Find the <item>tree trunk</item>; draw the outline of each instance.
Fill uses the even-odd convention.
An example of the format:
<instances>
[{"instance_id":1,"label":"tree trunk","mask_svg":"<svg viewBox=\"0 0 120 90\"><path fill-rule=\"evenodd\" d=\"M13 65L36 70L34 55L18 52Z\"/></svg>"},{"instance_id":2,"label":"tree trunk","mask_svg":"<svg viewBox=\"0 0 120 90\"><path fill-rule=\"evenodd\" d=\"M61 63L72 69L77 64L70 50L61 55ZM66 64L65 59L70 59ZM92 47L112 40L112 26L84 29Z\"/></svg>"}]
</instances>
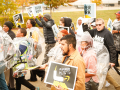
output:
<instances>
[{"instance_id":1,"label":"tree trunk","mask_svg":"<svg viewBox=\"0 0 120 90\"><path fill-rule=\"evenodd\" d=\"M50 14L52 18L52 7L50 3Z\"/></svg>"}]
</instances>

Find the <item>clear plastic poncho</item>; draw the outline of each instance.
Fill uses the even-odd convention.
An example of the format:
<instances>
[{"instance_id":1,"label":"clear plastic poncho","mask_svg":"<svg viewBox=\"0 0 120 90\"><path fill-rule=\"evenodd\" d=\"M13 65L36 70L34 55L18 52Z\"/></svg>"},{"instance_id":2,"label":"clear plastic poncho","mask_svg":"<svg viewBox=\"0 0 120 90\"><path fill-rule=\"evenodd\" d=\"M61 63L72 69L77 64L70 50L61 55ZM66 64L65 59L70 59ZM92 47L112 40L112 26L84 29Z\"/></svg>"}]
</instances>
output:
<instances>
[{"instance_id":1,"label":"clear plastic poncho","mask_svg":"<svg viewBox=\"0 0 120 90\"><path fill-rule=\"evenodd\" d=\"M58 44L58 45L54 47L48 52L47 56L51 57L50 58L49 62L50 61L54 61L60 63L62 62L62 56L63 58L61 47L60 49L61 44Z\"/></svg>"},{"instance_id":2,"label":"clear plastic poncho","mask_svg":"<svg viewBox=\"0 0 120 90\"><path fill-rule=\"evenodd\" d=\"M109 58L109 53L107 49L103 43L98 41L94 38L93 37L93 41L91 41L92 39L91 40L92 37L88 35L91 35L87 32L84 32L83 36L80 38L80 43L82 41L86 41L90 43L91 45L92 47L93 45L92 49L93 47L96 54L97 60L97 66L96 64L97 70L96 74L98 77L99 81L99 85L98 90L101 90L103 86L106 79L106 76L108 71L110 56ZM89 45L87 48L86 46L86 49L90 47Z\"/></svg>"},{"instance_id":3,"label":"clear plastic poncho","mask_svg":"<svg viewBox=\"0 0 120 90\"><path fill-rule=\"evenodd\" d=\"M94 39L93 42L93 46L94 44L95 51L97 55L97 75L99 79L99 85L98 90L101 90L103 86L106 79L106 76L108 71L110 56L109 58L109 53L107 49L103 43L99 42L98 41Z\"/></svg>"},{"instance_id":4,"label":"clear plastic poncho","mask_svg":"<svg viewBox=\"0 0 120 90\"><path fill-rule=\"evenodd\" d=\"M14 62L13 58L14 54L14 48L11 37L1 29L0 32L0 58L1 56L0 61L4 62L1 66L0 64L0 68L7 67L6 70L11 68L14 64L13 60Z\"/></svg>"}]
</instances>

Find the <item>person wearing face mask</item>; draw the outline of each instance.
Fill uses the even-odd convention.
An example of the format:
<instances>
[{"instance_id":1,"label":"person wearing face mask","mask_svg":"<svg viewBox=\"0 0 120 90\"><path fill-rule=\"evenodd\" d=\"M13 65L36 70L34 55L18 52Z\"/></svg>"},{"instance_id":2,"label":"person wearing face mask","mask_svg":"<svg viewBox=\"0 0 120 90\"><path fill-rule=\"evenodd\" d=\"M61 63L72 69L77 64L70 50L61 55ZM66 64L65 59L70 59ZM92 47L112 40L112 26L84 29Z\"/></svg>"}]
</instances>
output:
<instances>
[{"instance_id":1,"label":"person wearing face mask","mask_svg":"<svg viewBox=\"0 0 120 90\"><path fill-rule=\"evenodd\" d=\"M90 34L88 33L90 32L87 32L83 33L83 34L80 39L81 45L81 50L82 48L81 52L81 56L82 55L85 62L86 69L85 72L86 70L85 75L85 82L86 90L98 90L98 84L99 86L98 78L96 74L97 70L97 65L96 67L97 63L97 59L96 54L93 47L93 40Z\"/></svg>"}]
</instances>

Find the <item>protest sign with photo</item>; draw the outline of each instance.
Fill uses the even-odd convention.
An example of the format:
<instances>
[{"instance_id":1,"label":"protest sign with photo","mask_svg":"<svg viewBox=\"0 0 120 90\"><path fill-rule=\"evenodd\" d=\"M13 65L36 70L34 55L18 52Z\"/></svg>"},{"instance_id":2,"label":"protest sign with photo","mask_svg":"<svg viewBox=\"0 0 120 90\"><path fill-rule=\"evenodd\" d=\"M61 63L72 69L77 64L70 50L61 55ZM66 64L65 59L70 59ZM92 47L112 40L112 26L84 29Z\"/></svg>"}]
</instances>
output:
<instances>
[{"instance_id":1,"label":"protest sign with photo","mask_svg":"<svg viewBox=\"0 0 120 90\"><path fill-rule=\"evenodd\" d=\"M96 4L95 3L91 3L89 4L84 4L84 12L85 18L96 18Z\"/></svg>"},{"instance_id":2,"label":"protest sign with photo","mask_svg":"<svg viewBox=\"0 0 120 90\"><path fill-rule=\"evenodd\" d=\"M30 17L34 16L33 15L32 7L26 7L26 10L29 16Z\"/></svg>"},{"instance_id":3,"label":"protest sign with photo","mask_svg":"<svg viewBox=\"0 0 120 90\"><path fill-rule=\"evenodd\" d=\"M44 15L43 14L43 9L42 4L37 4L39 5L29 6L31 7L26 7L26 9L28 13L28 14L30 17L33 16L38 16L38 14Z\"/></svg>"},{"instance_id":4,"label":"protest sign with photo","mask_svg":"<svg viewBox=\"0 0 120 90\"><path fill-rule=\"evenodd\" d=\"M107 25L108 30L112 33L113 28L112 24L112 20L109 18Z\"/></svg>"},{"instance_id":5,"label":"protest sign with photo","mask_svg":"<svg viewBox=\"0 0 120 90\"><path fill-rule=\"evenodd\" d=\"M47 84L58 86L59 85L64 88L66 89L73 90L74 90L75 85L76 81L77 71L77 67L64 64L60 63L52 62L50 62L50 64L48 68L48 69L44 82Z\"/></svg>"},{"instance_id":6,"label":"protest sign with photo","mask_svg":"<svg viewBox=\"0 0 120 90\"><path fill-rule=\"evenodd\" d=\"M24 21L22 13L20 13L13 16L14 23L16 24L17 27L18 25L19 24L24 24Z\"/></svg>"},{"instance_id":7,"label":"protest sign with photo","mask_svg":"<svg viewBox=\"0 0 120 90\"><path fill-rule=\"evenodd\" d=\"M64 30L64 29L68 31L69 34L69 27L64 27L60 26L58 28L60 32L60 30Z\"/></svg>"},{"instance_id":8,"label":"protest sign with photo","mask_svg":"<svg viewBox=\"0 0 120 90\"><path fill-rule=\"evenodd\" d=\"M55 36L56 38L59 31L55 23L52 27L53 32Z\"/></svg>"}]
</instances>

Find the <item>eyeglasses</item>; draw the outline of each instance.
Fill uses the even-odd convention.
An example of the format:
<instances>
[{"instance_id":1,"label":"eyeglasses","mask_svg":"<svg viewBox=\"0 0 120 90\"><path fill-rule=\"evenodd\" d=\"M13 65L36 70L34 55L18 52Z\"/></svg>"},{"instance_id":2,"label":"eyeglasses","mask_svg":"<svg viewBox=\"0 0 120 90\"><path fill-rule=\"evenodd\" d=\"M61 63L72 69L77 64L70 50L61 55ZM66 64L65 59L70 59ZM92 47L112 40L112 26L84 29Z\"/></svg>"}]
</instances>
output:
<instances>
[{"instance_id":1,"label":"eyeglasses","mask_svg":"<svg viewBox=\"0 0 120 90\"><path fill-rule=\"evenodd\" d=\"M96 26L101 26L103 24L96 24Z\"/></svg>"}]
</instances>

